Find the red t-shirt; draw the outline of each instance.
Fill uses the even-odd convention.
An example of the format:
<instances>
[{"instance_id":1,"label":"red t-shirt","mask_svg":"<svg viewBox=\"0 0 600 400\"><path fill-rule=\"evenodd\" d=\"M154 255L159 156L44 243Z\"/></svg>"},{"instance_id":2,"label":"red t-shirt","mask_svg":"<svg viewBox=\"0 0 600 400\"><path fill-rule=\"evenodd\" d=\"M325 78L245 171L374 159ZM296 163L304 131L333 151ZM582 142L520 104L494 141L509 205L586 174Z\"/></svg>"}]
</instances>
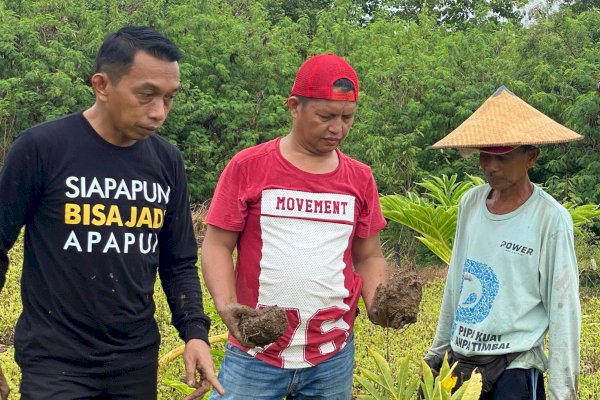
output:
<instances>
[{"instance_id":1,"label":"red t-shirt","mask_svg":"<svg viewBox=\"0 0 600 400\"><path fill-rule=\"evenodd\" d=\"M351 251L353 236L366 238L378 233L385 225L379 202L377 187L369 167L346 156L338 150L339 164L334 171L323 174L313 174L302 171L283 158L279 150L280 137L271 141L242 151L234 156L221 175L206 218L207 223L228 230L241 232L237 243L236 290L238 302L256 308L275 305L286 309L289 323L288 329L278 341L263 348L245 349L231 336L233 344L271 365L287 368L301 368L313 366L329 358L343 348L352 330L363 280L353 271Z\"/></svg>"}]
</instances>

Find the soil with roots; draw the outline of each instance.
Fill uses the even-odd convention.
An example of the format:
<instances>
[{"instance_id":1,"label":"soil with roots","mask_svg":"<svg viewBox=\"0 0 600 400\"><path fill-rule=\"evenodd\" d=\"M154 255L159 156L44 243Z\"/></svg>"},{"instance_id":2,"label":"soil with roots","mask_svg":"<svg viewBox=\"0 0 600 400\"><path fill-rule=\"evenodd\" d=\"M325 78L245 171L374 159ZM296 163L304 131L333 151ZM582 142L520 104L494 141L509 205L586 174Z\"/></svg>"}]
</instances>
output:
<instances>
[{"instance_id":1,"label":"soil with roots","mask_svg":"<svg viewBox=\"0 0 600 400\"><path fill-rule=\"evenodd\" d=\"M284 333L288 326L287 314L283 308L276 306L268 306L261 309L249 309L238 314L238 324L240 332L243 337L244 341L252 343L259 347L263 347L278 340Z\"/></svg>"},{"instance_id":2,"label":"soil with roots","mask_svg":"<svg viewBox=\"0 0 600 400\"><path fill-rule=\"evenodd\" d=\"M373 309L380 315L378 319L383 319L384 326L398 329L403 327L408 324L416 322L422 295L422 284L418 274L412 269L400 268L396 268L391 272L387 286L380 285L377 289L374 300Z\"/></svg>"}]
</instances>

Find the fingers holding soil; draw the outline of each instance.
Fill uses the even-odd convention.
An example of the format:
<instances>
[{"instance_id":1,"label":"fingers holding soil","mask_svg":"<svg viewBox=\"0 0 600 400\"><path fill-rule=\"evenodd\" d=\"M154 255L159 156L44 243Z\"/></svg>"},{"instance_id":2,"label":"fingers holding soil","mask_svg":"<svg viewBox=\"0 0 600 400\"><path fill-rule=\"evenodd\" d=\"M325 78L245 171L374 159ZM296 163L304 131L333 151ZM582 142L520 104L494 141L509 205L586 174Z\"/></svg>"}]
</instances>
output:
<instances>
[{"instance_id":1,"label":"fingers holding soil","mask_svg":"<svg viewBox=\"0 0 600 400\"><path fill-rule=\"evenodd\" d=\"M283 308L276 306L268 306L258 310L253 309L254 313L247 313L247 315L240 315L238 321L239 330L243 340L255 344L256 346L263 347L278 340L284 333L288 325L287 315Z\"/></svg>"},{"instance_id":2,"label":"fingers holding soil","mask_svg":"<svg viewBox=\"0 0 600 400\"><path fill-rule=\"evenodd\" d=\"M274 342L282 336L286 330L288 325L287 314L283 308L276 306L268 306L261 309L256 309L240 304L230 304L222 315L223 320L231 332L242 346L252 348L257 346L262 347Z\"/></svg>"},{"instance_id":3,"label":"fingers holding soil","mask_svg":"<svg viewBox=\"0 0 600 400\"><path fill-rule=\"evenodd\" d=\"M377 325L385 327L389 326L386 308L387 308L387 300L386 288L383 284L379 284L376 290L371 308L368 311L368 316L371 322Z\"/></svg>"},{"instance_id":4,"label":"fingers holding soil","mask_svg":"<svg viewBox=\"0 0 600 400\"><path fill-rule=\"evenodd\" d=\"M195 388L194 392L184 398L186 400L201 399L204 394L208 392L211 388L210 383L205 379L201 377L201 379L191 384L187 380L186 378L181 378L181 381L191 387Z\"/></svg>"},{"instance_id":5,"label":"fingers holding soil","mask_svg":"<svg viewBox=\"0 0 600 400\"><path fill-rule=\"evenodd\" d=\"M395 268L391 273L388 283L385 287L378 287L374 298L373 309L377 319L380 325L398 329L408 324L416 322L422 295L422 286L420 278L414 270Z\"/></svg>"}]
</instances>

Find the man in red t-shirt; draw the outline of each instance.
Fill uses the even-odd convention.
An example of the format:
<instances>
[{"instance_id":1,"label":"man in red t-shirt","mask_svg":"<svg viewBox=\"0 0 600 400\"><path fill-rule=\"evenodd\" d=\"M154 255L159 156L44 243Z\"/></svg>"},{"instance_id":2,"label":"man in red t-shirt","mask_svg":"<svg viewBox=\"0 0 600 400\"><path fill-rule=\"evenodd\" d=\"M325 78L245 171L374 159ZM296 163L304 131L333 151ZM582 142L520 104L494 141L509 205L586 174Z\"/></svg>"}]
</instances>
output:
<instances>
[{"instance_id":1,"label":"man in red t-shirt","mask_svg":"<svg viewBox=\"0 0 600 400\"><path fill-rule=\"evenodd\" d=\"M208 226L202 249L202 267L204 278L218 311L231 333L219 377L225 389L225 397L213 392L212 399L239 399L310 398L349 399L351 395L354 351L353 326L361 294L370 317L378 324L373 305L376 289L388 280L387 266L381 250L379 232L386 225L379 203L377 187L369 167L343 154L338 148L349 132L355 117L359 89L356 71L343 59L330 53L311 57L300 68L287 102L293 121L291 132L287 135L242 151L235 155L221 175L206 219ZM275 342L259 347L241 334L238 317L243 309L258 310L275 305L285 310L288 324L283 334ZM232 254L237 246L237 263L234 269Z\"/></svg>"}]
</instances>

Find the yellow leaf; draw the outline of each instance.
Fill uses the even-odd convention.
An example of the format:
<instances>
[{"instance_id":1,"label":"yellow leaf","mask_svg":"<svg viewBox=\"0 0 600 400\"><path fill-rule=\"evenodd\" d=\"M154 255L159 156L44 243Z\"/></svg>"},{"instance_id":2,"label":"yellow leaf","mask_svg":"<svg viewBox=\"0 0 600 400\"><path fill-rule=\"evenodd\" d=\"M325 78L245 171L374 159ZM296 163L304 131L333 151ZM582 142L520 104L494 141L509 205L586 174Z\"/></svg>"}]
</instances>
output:
<instances>
[{"instance_id":1,"label":"yellow leaf","mask_svg":"<svg viewBox=\"0 0 600 400\"><path fill-rule=\"evenodd\" d=\"M454 388L457 382L458 378L455 374L449 374L442 380L441 384L444 390L448 391L449 392Z\"/></svg>"}]
</instances>

